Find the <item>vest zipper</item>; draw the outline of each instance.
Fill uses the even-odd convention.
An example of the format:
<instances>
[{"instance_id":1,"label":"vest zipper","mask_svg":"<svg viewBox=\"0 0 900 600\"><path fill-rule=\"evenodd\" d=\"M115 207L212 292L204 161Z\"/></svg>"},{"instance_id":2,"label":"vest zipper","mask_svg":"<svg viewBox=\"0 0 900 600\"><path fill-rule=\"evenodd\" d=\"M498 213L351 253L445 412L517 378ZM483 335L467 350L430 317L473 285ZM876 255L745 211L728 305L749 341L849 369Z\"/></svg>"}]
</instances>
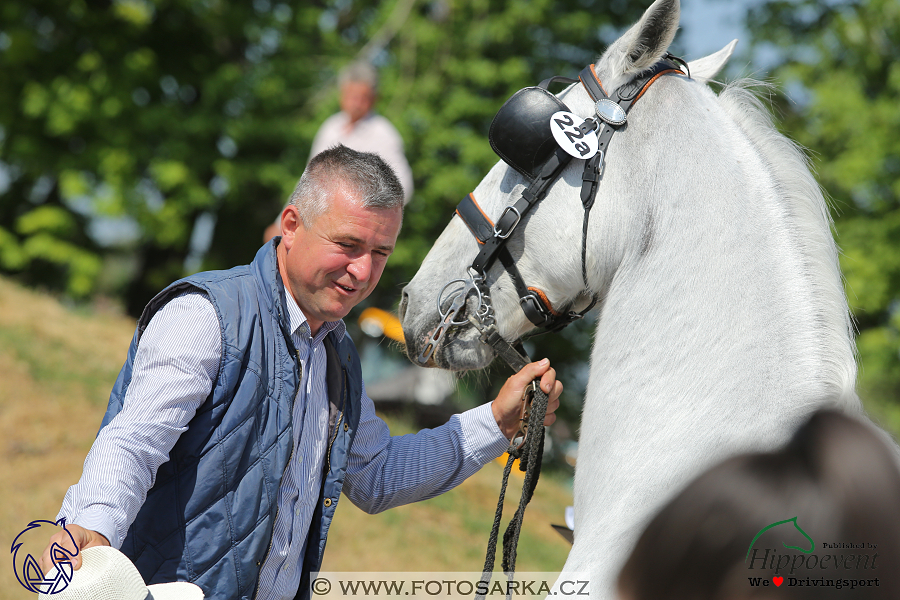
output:
<instances>
[{"instance_id":1,"label":"vest zipper","mask_svg":"<svg viewBox=\"0 0 900 600\"><path fill-rule=\"evenodd\" d=\"M291 443L291 451L280 481L276 498L276 509L272 527L272 535L266 552L263 559L259 565L259 571L257 574L257 585L254 594L254 600L258 599L260 579L262 568L269 556L274 542L274 530L279 512L279 505L280 487L285 475L291 464L294 452L294 444L292 438ZM295 350L299 367L298 380L302 386L303 368L300 359L300 355L299 350ZM293 422L293 407L294 402L292 400L291 407L291 421ZM295 394L294 400L297 399Z\"/></svg>"}]
</instances>

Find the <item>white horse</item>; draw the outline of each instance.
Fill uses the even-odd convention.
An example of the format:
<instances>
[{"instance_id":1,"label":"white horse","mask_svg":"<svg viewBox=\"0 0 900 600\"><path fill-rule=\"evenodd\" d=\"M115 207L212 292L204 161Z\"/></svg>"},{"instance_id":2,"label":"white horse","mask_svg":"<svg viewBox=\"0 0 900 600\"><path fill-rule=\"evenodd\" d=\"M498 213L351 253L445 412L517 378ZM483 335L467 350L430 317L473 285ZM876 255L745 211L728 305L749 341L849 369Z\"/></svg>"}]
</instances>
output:
<instances>
[{"instance_id":1,"label":"white horse","mask_svg":"<svg viewBox=\"0 0 900 600\"><path fill-rule=\"evenodd\" d=\"M842 284L827 205L801 150L777 131L747 82L732 84L716 95L705 83L723 67L736 42L718 53L689 64L691 77L670 74L656 80L628 115L627 125L612 137L587 236L586 274L590 293L600 298L590 377L584 402L574 492L576 537L563 573L590 572L593 598L613 598L616 574L644 524L660 505L703 469L731 454L778 447L813 410L826 405L860 415L852 325ZM573 159L545 197L517 226L508 245L525 282L543 291L556 309L586 306L581 256L582 206L579 196L583 161ZM449 279L462 278L480 247L466 225L455 215L405 289L400 311L410 356L417 357L439 320L435 299ZM679 0L657 0L637 23L601 56L594 69L608 94L663 58L679 24ZM431 365L456 371L483 368L495 357L470 324L451 328L433 353ZM499 263L486 273L500 334L511 342L534 328L521 311L510 277ZM495 222L529 182L500 161L473 191L482 211ZM594 114L593 102L579 83L558 95L582 119Z\"/></svg>"}]
</instances>

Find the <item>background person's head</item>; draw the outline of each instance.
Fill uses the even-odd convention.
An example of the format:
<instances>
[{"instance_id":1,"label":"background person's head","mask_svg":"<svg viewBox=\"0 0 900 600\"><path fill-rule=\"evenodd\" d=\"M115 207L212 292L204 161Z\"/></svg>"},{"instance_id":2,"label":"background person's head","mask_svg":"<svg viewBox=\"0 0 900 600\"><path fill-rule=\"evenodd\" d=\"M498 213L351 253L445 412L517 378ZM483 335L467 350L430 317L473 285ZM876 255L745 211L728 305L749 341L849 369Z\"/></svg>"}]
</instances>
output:
<instances>
[{"instance_id":1,"label":"background person's head","mask_svg":"<svg viewBox=\"0 0 900 600\"><path fill-rule=\"evenodd\" d=\"M624 600L737 600L746 598L823 599L839 598L900 599L900 473L894 451L869 427L840 413L822 410L799 429L789 444L778 452L741 455L721 463L695 479L654 517L644 531L618 577L620 597ZM878 579L878 587L859 588L791 585L791 577L798 579ZM788 566L777 573L761 557L768 547L773 558L777 554L804 562L792 575ZM754 539L766 526L795 517L798 526L816 542L812 554L786 548L784 544L807 549L812 545L790 522L773 528ZM877 544L877 548L824 548L824 544ZM837 557L842 566L817 564L826 553ZM746 559L752 543L758 554L752 570ZM772 577L784 577L776 588ZM751 577L760 578L757 586L751 585Z\"/></svg>"},{"instance_id":2,"label":"background person's head","mask_svg":"<svg viewBox=\"0 0 900 600\"><path fill-rule=\"evenodd\" d=\"M340 90L340 109L349 116L351 123L354 123L368 114L374 105L377 97L378 77L375 68L370 64L363 62L358 62L350 65L341 72L338 79Z\"/></svg>"}]
</instances>

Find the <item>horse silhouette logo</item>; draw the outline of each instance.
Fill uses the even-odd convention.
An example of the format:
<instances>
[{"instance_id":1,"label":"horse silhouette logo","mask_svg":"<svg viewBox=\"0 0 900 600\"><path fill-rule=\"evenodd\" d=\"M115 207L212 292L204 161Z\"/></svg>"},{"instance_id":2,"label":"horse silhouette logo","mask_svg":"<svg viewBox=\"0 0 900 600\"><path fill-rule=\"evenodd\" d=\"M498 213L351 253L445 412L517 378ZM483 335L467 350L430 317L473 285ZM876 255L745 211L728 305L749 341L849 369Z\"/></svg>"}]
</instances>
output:
<instances>
[{"instance_id":1,"label":"horse silhouette logo","mask_svg":"<svg viewBox=\"0 0 900 600\"><path fill-rule=\"evenodd\" d=\"M72 558L78 554L77 547L71 533L65 528L65 517L56 522L45 520L38 520L30 522L26 528L16 536L11 548L14 570L17 579L22 586L32 592L50 595L58 593L68 586L72 578L73 571ZM62 527L70 539L77 552L73 554L57 543L52 544L50 551L54 567L46 575L42 570L38 561L33 554L28 553L28 548L35 549L35 552L43 551L48 537L46 529L39 535L25 535L29 533L46 525Z\"/></svg>"},{"instance_id":2,"label":"horse silhouette logo","mask_svg":"<svg viewBox=\"0 0 900 600\"><path fill-rule=\"evenodd\" d=\"M799 551L806 554L811 554L815 548L815 542L797 523L797 517L795 517L781 521L776 522L769 525L760 530L753 539L748 549L745 561L749 558L753 546L759 538L761 536L767 531L775 527L788 523L792 523L795 529L809 541L810 545L809 550L798 546L790 546L783 542L781 543L785 548Z\"/></svg>"}]
</instances>

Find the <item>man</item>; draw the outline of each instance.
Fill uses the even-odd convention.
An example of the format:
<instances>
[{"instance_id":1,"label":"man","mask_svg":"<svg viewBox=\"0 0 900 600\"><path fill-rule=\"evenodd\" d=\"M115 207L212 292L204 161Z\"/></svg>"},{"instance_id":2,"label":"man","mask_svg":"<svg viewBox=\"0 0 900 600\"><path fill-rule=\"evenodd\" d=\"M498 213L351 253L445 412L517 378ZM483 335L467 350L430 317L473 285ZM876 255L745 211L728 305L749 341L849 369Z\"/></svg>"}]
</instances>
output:
<instances>
[{"instance_id":1,"label":"man","mask_svg":"<svg viewBox=\"0 0 900 600\"><path fill-rule=\"evenodd\" d=\"M101 430L87 458L81 480L67 492L60 514L80 549L103 544L119 547L136 565L147 584L178 580L194 581L210 599L255 598L266 600L309 596L308 576L320 567L328 528L342 490L360 508L372 513L446 492L502 453L515 430L524 387L536 376L551 399L545 424L553 423L562 388L547 360L531 364L509 379L493 402L455 416L443 427L393 439L364 391L358 357L341 319L375 288L399 233L402 217L402 188L390 168L377 156L337 146L312 159L281 216L283 235L262 247L252 264L225 271L200 273L173 284L151 301L140 319L127 361L114 387ZM52 563L49 545L40 562L46 573ZM63 532L51 540L74 550Z\"/></svg>"},{"instance_id":2,"label":"man","mask_svg":"<svg viewBox=\"0 0 900 600\"><path fill-rule=\"evenodd\" d=\"M357 62L344 69L338 77L340 92L340 111L325 120L314 137L310 151L310 158L329 148L341 144L358 151L375 153L385 160L399 178L404 190L404 204L408 203L413 193L413 181L412 172L405 156L403 140L392 124L384 117L372 111L377 99L378 76L375 69L369 63ZM280 217L265 230L263 240L267 241L280 233Z\"/></svg>"}]
</instances>

